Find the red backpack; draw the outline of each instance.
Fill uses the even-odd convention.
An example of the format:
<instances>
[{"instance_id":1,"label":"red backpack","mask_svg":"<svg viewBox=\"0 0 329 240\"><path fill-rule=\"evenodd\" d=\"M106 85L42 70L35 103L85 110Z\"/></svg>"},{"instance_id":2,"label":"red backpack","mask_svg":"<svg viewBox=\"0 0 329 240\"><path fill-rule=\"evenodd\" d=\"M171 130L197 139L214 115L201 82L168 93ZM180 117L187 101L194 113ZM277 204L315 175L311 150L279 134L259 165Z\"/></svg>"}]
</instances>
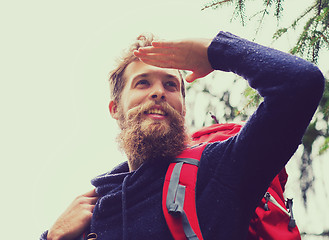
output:
<instances>
[{"instance_id":1,"label":"red backpack","mask_svg":"<svg viewBox=\"0 0 329 240\"><path fill-rule=\"evenodd\" d=\"M167 224L175 240L184 240L188 239L199 240L203 239L199 225L196 211L195 194L198 166L202 153L208 142L223 141L237 134L243 126L235 124L215 124L204 128L192 134L192 139L195 146L188 148L181 153L169 167L166 174L163 190L162 207ZM301 239L300 234L293 217L292 208L292 199L288 199L285 205L283 194L288 175L284 168L273 180L264 197L257 207L249 225L248 240L267 240L272 239L297 240Z\"/></svg>"}]
</instances>

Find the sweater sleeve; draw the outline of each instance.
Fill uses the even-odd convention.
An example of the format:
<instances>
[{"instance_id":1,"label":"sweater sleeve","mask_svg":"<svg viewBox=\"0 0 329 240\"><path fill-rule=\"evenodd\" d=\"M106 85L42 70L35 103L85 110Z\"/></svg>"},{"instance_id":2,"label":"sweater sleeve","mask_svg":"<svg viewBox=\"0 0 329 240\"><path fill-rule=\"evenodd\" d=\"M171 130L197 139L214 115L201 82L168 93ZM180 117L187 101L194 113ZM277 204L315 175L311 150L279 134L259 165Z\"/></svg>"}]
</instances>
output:
<instances>
[{"instance_id":1,"label":"sweater sleeve","mask_svg":"<svg viewBox=\"0 0 329 240\"><path fill-rule=\"evenodd\" d=\"M47 240L48 230L44 232L43 231L42 235L41 235L39 240ZM75 240L85 240L85 235L84 234L80 236L79 237L74 239Z\"/></svg>"},{"instance_id":2,"label":"sweater sleeve","mask_svg":"<svg viewBox=\"0 0 329 240\"><path fill-rule=\"evenodd\" d=\"M41 236L40 235L40 240L47 240L48 230L44 232L43 232Z\"/></svg>"},{"instance_id":3,"label":"sweater sleeve","mask_svg":"<svg viewBox=\"0 0 329 240\"><path fill-rule=\"evenodd\" d=\"M274 177L284 166L296 150L301 141L303 135L316 110L324 89L324 78L319 69L313 64L295 56L251 42L228 33L220 32L213 40L208 49L208 57L213 69L224 71L230 71L245 78L251 87L257 90L264 100L255 112L249 119L238 135L223 143L210 144L205 150L201 160L199 177L204 179L215 178L217 183L221 182L231 189L237 189L240 193L259 197Z\"/></svg>"}]
</instances>

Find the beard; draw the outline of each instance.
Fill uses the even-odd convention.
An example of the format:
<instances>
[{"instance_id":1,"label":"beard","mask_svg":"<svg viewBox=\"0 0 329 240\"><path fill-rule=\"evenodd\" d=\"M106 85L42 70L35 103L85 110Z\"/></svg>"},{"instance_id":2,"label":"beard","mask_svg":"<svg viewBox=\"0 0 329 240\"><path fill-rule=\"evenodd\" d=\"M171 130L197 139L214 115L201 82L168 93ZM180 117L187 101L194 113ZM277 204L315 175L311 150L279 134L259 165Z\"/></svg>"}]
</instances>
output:
<instances>
[{"instance_id":1,"label":"beard","mask_svg":"<svg viewBox=\"0 0 329 240\"><path fill-rule=\"evenodd\" d=\"M135 170L145 162L168 162L177 156L177 155L186 148L187 136L184 124L185 120L182 114L179 113L166 102L157 103L155 102L151 102L147 104L138 106L132 109L127 112L127 117L125 117L122 107L119 106L119 124L121 131L118 136L117 139L119 146L126 154L128 158L130 170ZM158 121L145 116L145 112L152 108L155 104L160 105L167 114L166 119Z\"/></svg>"}]
</instances>

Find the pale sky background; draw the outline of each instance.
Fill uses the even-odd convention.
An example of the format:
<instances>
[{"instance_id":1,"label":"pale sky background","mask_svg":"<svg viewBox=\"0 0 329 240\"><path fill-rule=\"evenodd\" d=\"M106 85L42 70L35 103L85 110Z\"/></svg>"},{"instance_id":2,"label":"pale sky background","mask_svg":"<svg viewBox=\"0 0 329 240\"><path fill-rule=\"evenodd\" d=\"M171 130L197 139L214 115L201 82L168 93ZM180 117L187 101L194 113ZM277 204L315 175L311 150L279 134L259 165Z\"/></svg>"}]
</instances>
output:
<instances>
[{"instance_id":1,"label":"pale sky background","mask_svg":"<svg viewBox=\"0 0 329 240\"><path fill-rule=\"evenodd\" d=\"M226 9L199 11L205 1L195 0L182 0L160 1L156 0L126 1L99 0L95 1L78 0L57 1L37 0L1 2L0 13L1 36L0 41L1 85L0 92L1 116L0 135L1 146L0 157L2 166L0 171L1 185L1 239L37 239L44 230L48 229L76 196L91 189L90 179L109 170L123 160L124 156L118 151L115 141L118 130L116 123L110 117L108 110L109 94L107 80L107 75L111 68L113 61L130 42L142 32L152 32L165 39L177 39L189 37L200 37L213 38L219 30L225 30L249 39L253 38L253 25L243 29L237 20L229 24L231 13ZM318 221L312 229L315 233L329 228L328 218L323 212L328 210L322 202L321 209L317 212L312 211L302 216L309 220L304 223L305 229L313 222ZM256 41L269 46L271 29L276 26L265 26ZM277 48L286 51L293 45L294 35L273 45ZM308 0L286 0L289 4L286 11L295 7L308 5ZM326 174L324 156L315 167L320 170L319 177ZM326 55L318 65L325 74L329 69L326 63L329 59ZM299 12L294 10L284 21L290 22ZM328 189L320 194L328 194ZM228 84L223 81L220 85Z\"/></svg>"}]
</instances>

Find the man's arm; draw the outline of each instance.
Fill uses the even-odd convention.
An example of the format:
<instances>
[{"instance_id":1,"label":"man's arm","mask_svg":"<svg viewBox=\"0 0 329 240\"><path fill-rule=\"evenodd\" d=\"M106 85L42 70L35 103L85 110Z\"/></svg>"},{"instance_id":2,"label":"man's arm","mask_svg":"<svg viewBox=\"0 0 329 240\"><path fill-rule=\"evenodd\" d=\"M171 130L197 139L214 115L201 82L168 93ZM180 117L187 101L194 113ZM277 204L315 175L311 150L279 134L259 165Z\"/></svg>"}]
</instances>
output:
<instances>
[{"instance_id":1,"label":"man's arm","mask_svg":"<svg viewBox=\"0 0 329 240\"><path fill-rule=\"evenodd\" d=\"M94 208L98 198L94 189L82 195L77 197L60 217L56 221L47 234L46 238L41 238L41 240L72 240L80 236L85 230L89 226Z\"/></svg>"},{"instance_id":2,"label":"man's arm","mask_svg":"<svg viewBox=\"0 0 329 240\"><path fill-rule=\"evenodd\" d=\"M207 151L207 160L201 162L200 169L207 165L206 169L212 169L211 173L207 172L202 180L200 171L198 182L206 184L211 177L217 178L234 188L240 188L251 196L260 196L261 192L286 163L300 144L303 135L317 107L324 88L324 79L322 74L316 66L298 57L263 46L221 31L213 40L210 46L199 41L191 40L172 42L155 42L152 47L142 48L134 54L146 63L161 67L174 68L193 71L192 77L187 80L192 81L197 77L205 76L213 69L233 72L245 78L250 86L254 88L264 97L264 101L250 118L237 137L232 138L229 145L213 144ZM219 160L224 162L218 165Z\"/></svg>"},{"instance_id":3,"label":"man's arm","mask_svg":"<svg viewBox=\"0 0 329 240\"><path fill-rule=\"evenodd\" d=\"M234 171L243 176L242 182L246 184L245 188L251 191L258 188L249 187L253 184L258 185L264 184L264 188L284 166L296 150L301 141L306 129L316 110L324 89L324 78L317 66L301 58L267 47L255 43L226 32L220 32L213 40L208 49L208 59L214 69L233 72L245 78L251 87L257 90L264 100L242 129L240 133L234 140L230 154L230 160L238 159L238 165L231 165L232 169L222 168L217 174L223 171Z\"/></svg>"}]
</instances>

